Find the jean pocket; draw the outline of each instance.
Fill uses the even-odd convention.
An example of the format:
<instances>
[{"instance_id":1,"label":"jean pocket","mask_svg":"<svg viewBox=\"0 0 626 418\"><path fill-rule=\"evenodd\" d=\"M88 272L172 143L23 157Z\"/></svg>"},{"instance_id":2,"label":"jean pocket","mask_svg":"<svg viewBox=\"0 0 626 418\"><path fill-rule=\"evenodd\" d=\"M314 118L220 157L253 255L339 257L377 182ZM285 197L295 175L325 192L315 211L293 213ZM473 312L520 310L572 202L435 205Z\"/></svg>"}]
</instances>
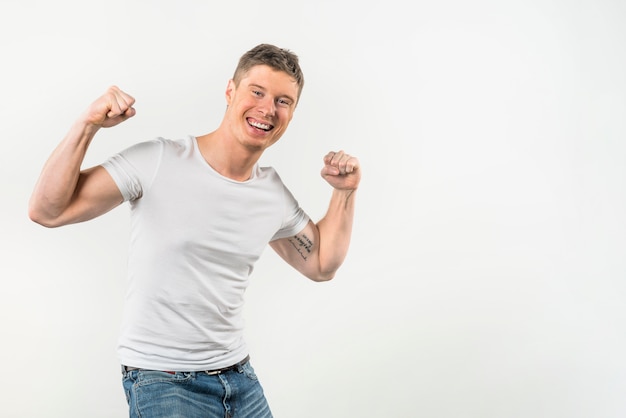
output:
<instances>
[{"instance_id":1,"label":"jean pocket","mask_svg":"<svg viewBox=\"0 0 626 418\"><path fill-rule=\"evenodd\" d=\"M122 383L126 399L129 404L131 400L131 392L134 385L137 380L137 371L131 371L124 373Z\"/></svg>"},{"instance_id":2,"label":"jean pocket","mask_svg":"<svg viewBox=\"0 0 626 418\"><path fill-rule=\"evenodd\" d=\"M254 381L258 381L257 375L256 375L254 370L250 363L251 362L247 362L241 366L241 369L245 376Z\"/></svg>"},{"instance_id":3,"label":"jean pocket","mask_svg":"<svg viewBox=\"0 0 626 418\"><path fill-rule=\"evenodd\" d=\"M155 383L179 383L188 381L193 378L192 373L169 372L161 371L144 370L140 370L137 374L137 385L145 385Z\"/></svg>"}]
</instances>

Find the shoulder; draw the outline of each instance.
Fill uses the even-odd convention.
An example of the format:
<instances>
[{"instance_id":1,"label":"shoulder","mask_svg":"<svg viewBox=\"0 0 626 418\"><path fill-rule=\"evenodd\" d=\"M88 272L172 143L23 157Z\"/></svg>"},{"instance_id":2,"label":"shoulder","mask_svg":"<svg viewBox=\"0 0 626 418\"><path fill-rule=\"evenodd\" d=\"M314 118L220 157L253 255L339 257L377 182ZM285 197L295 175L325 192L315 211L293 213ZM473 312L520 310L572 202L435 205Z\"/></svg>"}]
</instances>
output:
<instances>
[{"instance_id":1,"label":"shoulder","mask_svg":"<svg viewBox=\"0 0 626 418\"><path fill-rule=\"evenodd\" d=\"M258 166L257 171L257 175L260 177L265 177L263 178L270 177L275 177L280 178L277 172L273 167L269 166Z\"/></svg>"},{"instance_id":2,"label":"shoulder","mask_svg":"<svg viewBox=\"0 0 626 418\"><path fill-rule=\"evenodd\" d=\"M285 186L283 181L281 177L277 171L273 167L269 166L258 166L255 175L257 181L268 185L272 185L276 187L284 188Z\"/></svg>"},{"instance_id":3,"label":"shoulder","mask_svg":"<svg viewBox=\"0 0 626 418\"><path fill-rule=\"evenodd\" d=\"M154 146L159 147L165 150L180 151L193 149L193 136L188 136L180 139L170 139L162 137L158 137L154 139L146 142L151 145L149 146Z\"/></svg>"},{"instance_id":4,"label":"shoulder","mask_svg":"<svg viewBox=\"0 0 626 418\"><path fill-rule=\"evenodd\" d=\"M191 151L193 148L191 137L187 137L180 139L170 139L162 137L156 137L156 138L137 143L124 151L125 153L160 154L164 153L169 154L173 153L177 154Z\"/></svg>"}]
</instances>

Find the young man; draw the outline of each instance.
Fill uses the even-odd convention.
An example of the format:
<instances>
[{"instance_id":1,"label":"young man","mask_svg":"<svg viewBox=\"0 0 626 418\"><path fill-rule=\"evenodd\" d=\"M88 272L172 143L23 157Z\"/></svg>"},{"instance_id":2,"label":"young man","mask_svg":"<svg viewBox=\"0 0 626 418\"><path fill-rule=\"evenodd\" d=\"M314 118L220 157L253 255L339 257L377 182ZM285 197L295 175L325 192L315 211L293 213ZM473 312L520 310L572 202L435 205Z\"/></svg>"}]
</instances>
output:
<instances>
[{"instance_id":1,"label":"young man","mask_svg":"<svg viewBox=\"0 0 626 418\"><path fill-rule=\"evenodd\" d=\"M361 177L358 159L343 152L329 152L323 159L322 177L334 188L327 214L316 224L311 221L273 169L257 165L263 151L279 140L289 125L305 82L295 53L263 43L244 54L225 90L227 108L220 126L208 135L172 140L160 138L132 146L97 166L81 171L81 165L90 142L101 127L112 127L135 115L134 99L115 85L88 107L46 162L30 200L29 213L32 220L50 228L96 218L126 201L131 205L131 243L129 257L129 284L118 350L131 417L270 417L270 409L249 361L248 351L242 336L242 305L250 271L268 243L283 259L308 278L318 282L332 279L348 252L353 220L355 192Z\"/></svg>"}]
</instances>

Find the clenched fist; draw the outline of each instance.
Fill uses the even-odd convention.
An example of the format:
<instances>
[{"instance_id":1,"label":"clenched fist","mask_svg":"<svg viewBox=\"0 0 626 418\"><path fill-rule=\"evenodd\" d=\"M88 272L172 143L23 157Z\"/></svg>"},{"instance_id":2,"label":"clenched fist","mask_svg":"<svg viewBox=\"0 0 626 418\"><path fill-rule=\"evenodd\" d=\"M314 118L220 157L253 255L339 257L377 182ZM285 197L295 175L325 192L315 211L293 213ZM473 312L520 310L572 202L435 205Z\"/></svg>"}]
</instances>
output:
<instances>
[{"instance_id":1,"label":"clenched fist","mask_svg":"<svg viewBox=\"0 0 626 418\"><path fill-rule=\"evenodd\" d=\"M357 190L361 176L361 172L359 162L357 158L342 151L335 152L331 150L324 158L324 166L321 171L321 176L334 188L340 190Z\"/></svg>"},{"instance_id":2,"label":"clenched fist","mask_svg":"<svg viewBox=\"0 0 626 418\"><path fill-rule=\"evenodd\" d=\"M133 106L135 102L134 98L118 88L117 86L111 86L106 92L89 106L83 115L85 123L98 127L112 127L134 116L136 112Z\"/></svg>"}]
</instances>

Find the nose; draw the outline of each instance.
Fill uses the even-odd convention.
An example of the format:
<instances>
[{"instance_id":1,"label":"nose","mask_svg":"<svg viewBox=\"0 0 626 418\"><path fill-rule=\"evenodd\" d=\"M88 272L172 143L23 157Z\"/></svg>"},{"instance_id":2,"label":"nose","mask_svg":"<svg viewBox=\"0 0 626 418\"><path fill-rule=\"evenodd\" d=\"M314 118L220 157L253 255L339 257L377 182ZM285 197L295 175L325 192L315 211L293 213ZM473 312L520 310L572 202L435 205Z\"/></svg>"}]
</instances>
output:
<instances>
[{"instance_id":1,"label":"nose","mask_svg":"<svg viewBox=\"0 0 626 418\"><path fill-rule=\"evenodd\" d=\"M276 109L275 103L272 97L265 97L261 102L258 107L259 111L263 116L268 117L273 117L275 113Z\"/></svg>"}]
</instances>

